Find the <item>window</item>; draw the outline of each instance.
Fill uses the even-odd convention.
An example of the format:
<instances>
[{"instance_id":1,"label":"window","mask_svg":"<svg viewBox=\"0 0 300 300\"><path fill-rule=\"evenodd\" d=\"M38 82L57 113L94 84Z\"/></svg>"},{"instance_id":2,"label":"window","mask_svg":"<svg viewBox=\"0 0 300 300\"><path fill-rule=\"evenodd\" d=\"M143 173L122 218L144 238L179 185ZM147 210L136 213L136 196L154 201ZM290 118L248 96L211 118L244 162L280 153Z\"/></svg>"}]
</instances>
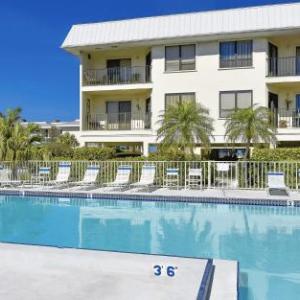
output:
<instances>
[{"instance_id":1,"label":"window","mask_svg":"<svg viewBox=\"0 0 300 300\"><path fill-rule=\"evenodd\" d=\"M221 42L220 45L220 68L226 68L245 67L252 66L252 42L251 40L247 40L245 41L241 41Z\"/></svg>"},{"instance_id":2,"label":"window","mask_svg":"<svg viewBox=\"0 0 300 300\"><path fill-rule=\"evenodd\" d=\"M228 91L224 92L220 92L220 118L226 118L232 113L236 110L239 109L247 108L252 106L252 91Z\"/></svg>"},{"instance_id":3,"label":"window","mask_svg":"<svg viewBox=\"0 0 300 300\"><path fill-rule=\"evenodd\" d=\"M195 93L183 93L179 94L180 93L176 94L166 94L165 97L165 108L166 108L171 105L176 105L180 103L185 102L191 101L195 102Z\"/></svg>"},{"instance_id":4,"label":"window","mask_svg":"<svg viewBox=\"0 0 300 300\"><path fill-rule=\"evenodd\" d=\"M157 153L158 149L158 146L155 144L149 144L148 148L148 152L151 153Z\"/></svg>"},{"instance_id":5,"label":"window","mask_svg":"<svg viewBox=\"0 0 300 300\"><path fill-rule=\"evenodd\" d=\"M169 72L175 71L190 70L195 70L195 45L182 45L180 46L167 46L165 49L165 70Z\"/></svg>"}]
</instances>

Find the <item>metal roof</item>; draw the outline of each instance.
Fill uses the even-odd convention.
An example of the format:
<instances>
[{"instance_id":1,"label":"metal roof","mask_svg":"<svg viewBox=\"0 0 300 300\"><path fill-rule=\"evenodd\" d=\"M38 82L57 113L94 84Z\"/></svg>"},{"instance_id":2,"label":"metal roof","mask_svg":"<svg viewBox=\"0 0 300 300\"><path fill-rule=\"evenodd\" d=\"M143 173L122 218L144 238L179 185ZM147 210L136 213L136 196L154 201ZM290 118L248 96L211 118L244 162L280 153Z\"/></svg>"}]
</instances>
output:
<instances>
[{"instance_id":1,"label":"metal roof","mask_svg":"<svg viewBox=\"0 0 300 300\"><path fill-rule=\"evenodd\" d=\"M109 45L125 43L155 41L181 38L207 36L208 35L223 35L236 33L278 30L300 28L300 3L272 5L243 8L191 13L162 16L113 21L78 25L73 25L61 47L68 48L98 45Z\"/></svg>"}]
</instances>

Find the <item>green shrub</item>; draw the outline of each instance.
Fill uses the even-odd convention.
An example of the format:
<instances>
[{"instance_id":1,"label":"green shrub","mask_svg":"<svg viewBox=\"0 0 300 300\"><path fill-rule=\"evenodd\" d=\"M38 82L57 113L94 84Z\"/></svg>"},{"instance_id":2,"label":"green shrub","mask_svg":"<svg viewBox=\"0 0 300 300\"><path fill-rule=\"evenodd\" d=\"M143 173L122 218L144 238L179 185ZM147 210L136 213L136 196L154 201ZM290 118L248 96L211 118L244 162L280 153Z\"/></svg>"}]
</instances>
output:
<instances>
[{"instance_id":1,"label":"green shrub","mask_svg":"<svg viewBox=\"0 0 300 300\"><path fill-rule=\"evenodd\" d=\"M115 157L118 158L129 158L127 157L134 158L141 157L141 153L137 152L133 152L123 151L125 152L120 152L115 154Z\"/></svg>"},{"instance_id":2,"label":"green shrub","mask_svg":"<svg viewBox=\"0 0 300 300\"><path fill-rule=\"evenodd\" d=\"M252 154L251 156L251 160L258 161L299 161L300 159L300 148L277 148L275 149L254 149Z\"/></svg>"},{"instance_id":3,"label":"green shrub","mask_svg":"<svg viewBox=\"0 0 300 300\"><path fill-rule=\"evenodd\" d=\"M68 160L72 159L73 155L73 149L69 146L58 143L49 143L49 144L34 146L36 147L32 147L31 152L30 159L33 160L57 160L59 156L62 160Z\"/></svg>"},{"instance_id":4,"label":"green shrub","mask_svg":"<svg viewBox=\"0 0 300 300\"><path fill-rule=\"evenodd\" d=\"M44 158L43 151L45 150L41 147L39 146L35 146L31 148L30 155L30 159L33 160L43 160Z\"/></svg>"},{"instance_id":5,"label":"green shrub","mask_svg":"<svg viewBox=\"0 0 300 300\"><path fill-rule=\"evenodd\" d=\"M160 149L157 153L150 154L148 158L150 160L155 161L186 161L201 160L201 157L198 155L193 155L185 153L182 151L175 149L169 148L171 149L165 150Z\"/></svg>"},{"instance_id":6,"label":"green shrub","mask_svg":"<svg viewBox=\"0 0 300 300\"><path fill-rule=\"evenodd\" d=\"M58 157L60 157L68 160L72 159L74 150L70 147L70 146L59 143L50 143L45 146L43 152L43 158L44 160L51 159L55 159Z\"/></svg>"},{"instance_id":7,"label":"green shrub","mask_svg":"<svg viewBox=\"0 0 300 300\"><path fill-rule=\"evenodd\" d=\"M74 149L73 158L73 160L91 160L100 161L112 159L115 155L115 150L111 148L105 147L107 148L89 147L80 147L82 148L78 148Z\"/></svg>"}]
</instances>

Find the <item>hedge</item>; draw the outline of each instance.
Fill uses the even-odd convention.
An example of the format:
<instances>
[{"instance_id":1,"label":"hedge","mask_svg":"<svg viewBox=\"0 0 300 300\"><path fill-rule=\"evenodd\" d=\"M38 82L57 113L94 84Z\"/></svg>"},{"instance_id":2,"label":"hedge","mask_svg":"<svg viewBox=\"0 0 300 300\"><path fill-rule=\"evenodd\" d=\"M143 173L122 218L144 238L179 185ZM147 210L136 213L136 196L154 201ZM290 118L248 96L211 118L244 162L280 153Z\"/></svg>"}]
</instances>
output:
<instances>
[{"instance_id":1,"label":"hedge","mask_svg":"<svg viewBox=\"0 0 300 300\"><path fill-rule=\"evenodd\" d=\"M87 147L73 148L69 146L58 143L50 143L45 145L32 147L30 160L69 160L92 161L98 161L111 160L111 159L119 161L142 161L146 160L155 161L197 161L204 160L198 155L192 155L186 154L180 151L175 151L174 149L162 150L157 153L151 154L147 157L141 156L141 154L136 152L120 152L116 153L115 149L110 147Z\"/></svg>"},{"instance_id":2,"label":"hedge","mask_svg":"<svg viewBox=\"0 0 300 300\"><path fill-rule=\"evenodd\" d=\"M72 147L57 143L52 143L41 147L33 147L31 151L31 160L87 160L100 161L112 159L115 155L114 149L110 148L87 147L75 148L73 149Z\"/></svg>"},{"instance_id":3,"label":"hedge","mask_svg":"<svg viewBox=\"0 0 300 300\"><path fill-rule=\"evenodd\" d=\"M300 161L300 148L277 148L275 149L254 149L251 156L251 160L256 161Z\"/></svg>"},{"instance_id":4,"label":"hedge","mask_svg":"<svg viewBox=\"0 0 300 300\"><path fill-rule=\"evenodd\" d=\"M112 148L104 147L106 148L92 147L80 147L82 148L78 148L74 149L74 151L72 159L75 160L93 160L100 161L112 159L115 155L115 150Z\"/></svg>"}]
</instances>

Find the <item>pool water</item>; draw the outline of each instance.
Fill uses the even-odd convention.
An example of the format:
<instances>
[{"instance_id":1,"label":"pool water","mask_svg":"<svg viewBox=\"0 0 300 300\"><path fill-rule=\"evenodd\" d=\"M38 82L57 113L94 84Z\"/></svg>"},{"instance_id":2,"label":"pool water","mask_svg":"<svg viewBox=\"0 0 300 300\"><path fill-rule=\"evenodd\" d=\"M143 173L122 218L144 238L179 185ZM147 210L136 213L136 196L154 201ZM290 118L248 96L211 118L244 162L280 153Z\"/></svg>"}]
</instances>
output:
<instances>
[{"instance_id":1,"label":"pool water","mask_svg":"<svg viewBox=\"0 0 300 300\"><path fill-rule=\"evenodd\" d=\"M0 241L66 247L108 250L196 257L207 257L236 260L240 261L240 299L299 299L300 291L300 208L284 207L205 204L125 201L109 200L70 199L58 198L0 196Z\"/></svg>"}]
</instances>

